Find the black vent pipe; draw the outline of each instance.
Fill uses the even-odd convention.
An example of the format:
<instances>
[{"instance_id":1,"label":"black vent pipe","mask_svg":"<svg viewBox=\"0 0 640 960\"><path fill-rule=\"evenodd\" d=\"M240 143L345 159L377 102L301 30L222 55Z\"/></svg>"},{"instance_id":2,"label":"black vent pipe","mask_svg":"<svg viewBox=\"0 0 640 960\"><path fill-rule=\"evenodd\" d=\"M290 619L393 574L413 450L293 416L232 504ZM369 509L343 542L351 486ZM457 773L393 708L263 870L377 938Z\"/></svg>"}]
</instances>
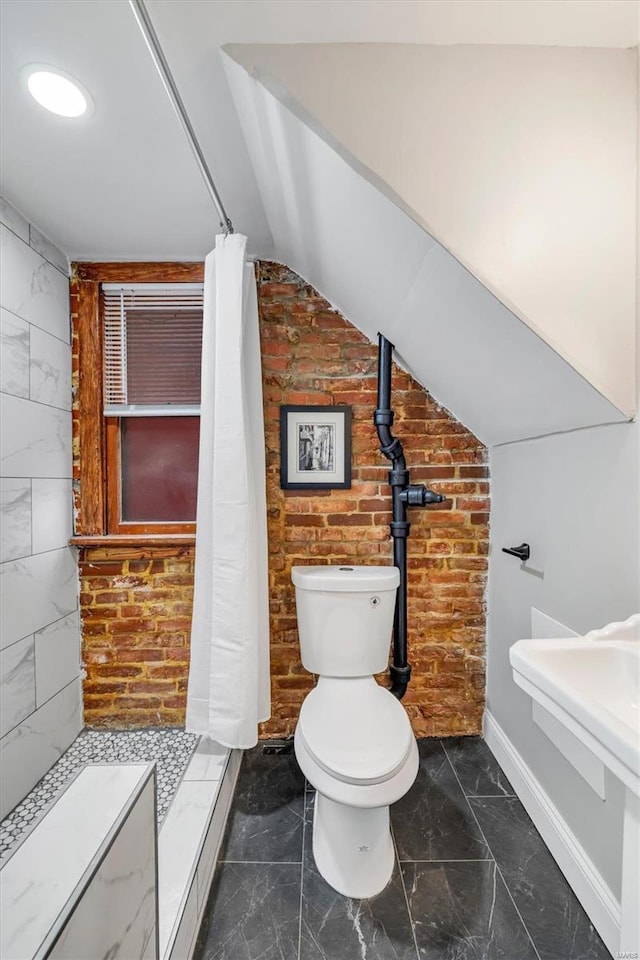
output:
<instances>
[{"instance_id":1,"label":"black vent pipe","mask_svg":"<svg viewBox=\"0 0 640 960\"><path fill-rule=\"evenodd\" d=\"M400 581L396 601L393 637L393 661L390 665L391 691L399 700L404 696L410 679L411 671L407 656L407 539L410 532L410 524L407 520L407 506L423 506L444 501L446 497L430 490L421 484L411 484L401 441L392 434L391 429L394 419L394 412L391 408L391 391L393 344L381 334L378 334L378 382L377 405L373 419L377 430L381 452L392 462L389 477L392 493L392 519L390 529L393 540L393 561L400 574Z\"/></svg>"}]
</instances>

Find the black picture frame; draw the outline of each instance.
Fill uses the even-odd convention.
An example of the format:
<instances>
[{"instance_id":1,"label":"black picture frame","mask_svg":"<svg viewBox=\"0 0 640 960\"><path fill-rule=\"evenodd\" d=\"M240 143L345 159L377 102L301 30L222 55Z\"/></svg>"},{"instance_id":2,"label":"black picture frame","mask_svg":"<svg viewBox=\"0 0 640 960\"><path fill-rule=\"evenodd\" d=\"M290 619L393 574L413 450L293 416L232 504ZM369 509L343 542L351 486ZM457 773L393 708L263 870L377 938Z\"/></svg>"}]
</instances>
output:
<instances>
[{"instance_id":1,"label":"black picture frame","mask_svg":"<svg viewBox=\"0 0 640 960\"><path fill-rule=\"evenodd\" d=\"M283 405L280 409L280 474L281 488L288 490L302 490L351 489L351 477L352 410L351 406L333 406Z\"/></svg>"}]
</instances>

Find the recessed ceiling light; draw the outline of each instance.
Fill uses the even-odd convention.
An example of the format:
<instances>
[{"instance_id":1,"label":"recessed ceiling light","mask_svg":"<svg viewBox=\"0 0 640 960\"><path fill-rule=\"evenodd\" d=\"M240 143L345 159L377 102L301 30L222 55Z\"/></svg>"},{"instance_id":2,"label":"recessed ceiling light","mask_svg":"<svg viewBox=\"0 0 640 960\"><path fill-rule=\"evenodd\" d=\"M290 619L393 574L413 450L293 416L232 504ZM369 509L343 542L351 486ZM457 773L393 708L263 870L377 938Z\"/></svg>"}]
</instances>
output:
<instances>
[{"instance_id":1,"label":"recessed ceiling light","mask_svg":"<svg viewBox=\"0 0 640 960\"><path fill-rule=\"evenodd\" d=\"M92 106L92 98L86 89L74 78L59 69L50 66L39 64L32 64L25 68L23 72L29 92L38 103L48 110L58 115L69 118L76 118L82 116L88 112Z\"/></svg>"}]
</instances>

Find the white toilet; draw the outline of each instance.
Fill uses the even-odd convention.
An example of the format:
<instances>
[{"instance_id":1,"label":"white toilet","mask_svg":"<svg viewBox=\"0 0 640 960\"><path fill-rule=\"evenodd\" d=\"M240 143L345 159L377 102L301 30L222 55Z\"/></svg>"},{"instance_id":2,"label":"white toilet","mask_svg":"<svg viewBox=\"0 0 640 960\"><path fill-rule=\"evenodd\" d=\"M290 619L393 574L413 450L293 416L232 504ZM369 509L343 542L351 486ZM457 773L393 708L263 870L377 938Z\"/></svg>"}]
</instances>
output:
<instances>
[{"instance_id":1,"label":"white toilet","mask_svg":"<svg viewBox=\"0 0 640 960\"><path fill-rule=\"evenodd\" d=\"M378 685L372 675L387 669L399 571L393 566L296 566L291 571L295 588L302 664L309 671L319 675L317 686L308 694L302 706L295 734L295 753L302 772L316 790L313 832L313 853L319 872L332 887L349 898L371 898L385 887L393 872L394 854L389 821L389 805L404 795L413 784L419 767L417 745L404 707L388 690Z\"/></svg>"}]
</instances>

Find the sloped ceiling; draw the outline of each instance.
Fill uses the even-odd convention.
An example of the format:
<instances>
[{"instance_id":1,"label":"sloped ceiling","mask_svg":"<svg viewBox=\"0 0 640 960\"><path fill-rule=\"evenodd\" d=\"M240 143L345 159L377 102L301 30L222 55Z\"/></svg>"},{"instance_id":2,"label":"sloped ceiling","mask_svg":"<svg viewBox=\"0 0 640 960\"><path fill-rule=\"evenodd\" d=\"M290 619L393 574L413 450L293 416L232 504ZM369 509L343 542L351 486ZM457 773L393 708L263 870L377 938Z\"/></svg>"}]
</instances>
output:
<instances>
[{"instance_id":1,"label":"sloped ceiling","mask_svg":"<svg viewBox=\"0 0 640 960\"><path fill-rule=\"evenodd\" d=\"M1 188L4 195L72 259L101 260L201 260L213 245L219 222L178 120L173 111L127 0L3 0L0 9L1 72L0 109ZM243 138L227 87L215 41L207 43L210 70L202 78L199 61L190 60L192 83L186 84L192 105L195 85L199 138L236 227L250 236L252 253L272 253L271 239ZM28 94L21 70L30 63L51 64L78 78L89 90L95 102L94 114L76 121L56 116L41 108ZM176 3L182 17L179 39L193 50L190 38L195 29L181 3Z\"/></svg>"},{"instance_id":2,"label":"sloped ceiling","mask_svg":"<svg viewBox=\"0 0 640 960\"><path fill-rule=\"evenodd\" d=\"M74 259L191 259L203 257L211 247L218 221L126 0L2 0L0 7L1 72L0 111L1 189L8 199ZM420 0L147 0L148 9L216 182L236 228L248 235L251 252L265 257L273 253L272 242L241 131L225 79L218 48L225 43L513 43L630 47L638 40L638 4L622 0ZM77 124L47 114L29 99L20 76L21 68L36 61L52 64L75 76L91 90L97 107L92 117Z\"/></svg>"},{"instance_id":3,"label":"sloped ceiling","mask_svg":"<svg viewBox=\"0 0 640 960\"><path fill-rule=\"evenodd\" d=\"M624 419L623 415L524 323L514 315L419 225L350 166L343 156L283 104L277 97L230 57L226 61L227 74L242 123L278 257L300 273L373 340L379 330L394 342L404 363L433 396L488 445Z\"/></svg>"},{"instance_id":4,"label":"sloped ceiling","mask_svg":"<svg viewBox=\"0 0 640 960\"><path fill-rule=\"evenodd\" d=\"M638 7L623 0L519 0L430 0L345 0L330 4L319 0L148 0L149 10L219 188L237 230L248 234L252 254L285 259L372 337L381 329L396 339L408 365L439 400L490 443L620 418L618 412L521 324L414 223L352 169L336 152L274 101L259 102L258 88L246 75L233 83L247 137L245 141L218 50L223 43L312 42L528 43L628 47L637 39ZM2 188L8 198L73 259L200 259L211 247L218 221L125 0L2 0L2 108L1 112ZM89 121L76 125L46 114L26 96L19 71L33 61L53 64L78 77L92 91L97 107ZM282 170L268 165L278 159Z\"/></svg>"},{"instance_id":5,"label":"sloped ceiling","mask_svg":"<svg viewBox=\"0 0 640 960\"><path fill-rule=\"evenodd\" d=\"M398 204L463 263L477 278L623 411L631 416L635 410L636 137L638 125L635 51L534 46L439 46L420 44L227 45L226 50L346 157L347 161Z\"/></svg>"}]
</instances>

